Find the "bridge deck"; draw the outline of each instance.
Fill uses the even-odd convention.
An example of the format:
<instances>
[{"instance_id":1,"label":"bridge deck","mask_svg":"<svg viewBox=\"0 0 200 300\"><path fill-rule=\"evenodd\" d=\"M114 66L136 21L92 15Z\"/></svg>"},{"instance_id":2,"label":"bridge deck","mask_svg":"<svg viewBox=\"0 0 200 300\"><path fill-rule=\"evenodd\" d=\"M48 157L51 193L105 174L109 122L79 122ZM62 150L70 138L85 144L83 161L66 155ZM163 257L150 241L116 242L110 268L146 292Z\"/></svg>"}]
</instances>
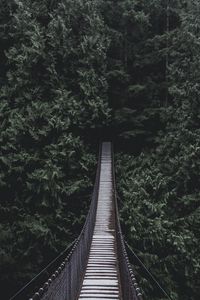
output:
<instances>
[{"instance_id":1,"label":"bridge deck","mask_svg":"<svg viewBox=\"0 0 200 300\"><path fill-rule=\"evenodd\" d=\"M101 168L99 189L97 211L95 227L86 270L84 277L82 286L79 297L80 300L89 299L87 300L113 299L111 300L121 299L120 287L120 283L116 250L116 242L114 218L113 190L112 175L111 143L105 141L102 145Z\"/></svg>"}]
</instances>

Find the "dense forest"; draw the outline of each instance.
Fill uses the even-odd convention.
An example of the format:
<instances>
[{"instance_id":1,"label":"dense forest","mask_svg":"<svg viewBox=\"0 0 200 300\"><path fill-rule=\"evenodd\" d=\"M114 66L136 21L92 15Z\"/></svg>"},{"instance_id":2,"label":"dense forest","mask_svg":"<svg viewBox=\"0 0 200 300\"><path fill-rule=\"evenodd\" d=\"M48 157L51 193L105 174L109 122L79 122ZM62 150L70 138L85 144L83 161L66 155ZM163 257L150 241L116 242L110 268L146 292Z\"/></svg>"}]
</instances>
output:
<instances>
[{"instance_id":1,"label":"dense forest","mask_svg":"<svg viewBox=\"0 0 200 300\"><path fill-rule=\"evenodd\" d=\"M174 300L198 300L200 293L200 212L199 208L200 186L200 52L200 4L198 0L153 0L149 1L133 0L1 0L0 13L0 197L0 282L2 299L7 299L32 278L70 243L79 233L84 222L90 202L97 162L98 144L101 139L110 139L114 141L117 185L119 197L120 214L125 240ZM136 262L135 271L145 300L165 299Z\"/></svg>"}]
</instances>

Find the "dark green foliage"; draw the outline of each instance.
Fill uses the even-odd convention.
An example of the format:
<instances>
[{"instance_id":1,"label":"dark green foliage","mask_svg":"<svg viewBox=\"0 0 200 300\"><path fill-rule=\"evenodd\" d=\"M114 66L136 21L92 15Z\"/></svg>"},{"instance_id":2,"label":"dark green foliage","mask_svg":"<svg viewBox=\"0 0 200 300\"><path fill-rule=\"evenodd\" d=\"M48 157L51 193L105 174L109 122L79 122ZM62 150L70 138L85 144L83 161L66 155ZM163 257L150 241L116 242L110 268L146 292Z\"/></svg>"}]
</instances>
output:
<instances>
[{"instance_id":1,"label":"dark green foliage","mask_svg":"<svg viewBox=\"0 0 200 300\"><path fill-rule=\"evenodd\" d=\"M199 270L198 230L200 222L198 204L199 191L190 192L184 189L184 183L189 172L184 172L174 166L174 160L167 156L166 167L163 158L164 156L162 147L158 147L156 153L149 155L145 153L134 159L129 156L119 157L118 174L120 179L118 183L120 195L123 200L123 205L121 209L121 216L124 226L125 235L128 241L142 260L172 297L174 299L188 299L192 294L193 299L198 299L199 289ZM148 276L145 276L141 269L138 269L140 281L140 284L145 292L146 298L151 299L164 299L163 295L156 290L155 286L150 284ZM158 159L158 153L161 157L161 160Z\"/></svg>"},{"instance_id":2,"label":"dark green foliage","mask_svg":"<svg viewBox=\"0 0 200 300\"><path fill-rule=\"evenodd\" d=\"M84 139L90 130L100 127L109 121L109 111L106 99L107 84L104 75L106 52L108 40L104 33L103 23L98 13L98 6L92 1L62 1L58 3L47 1L13 1L14 8L5 3L5 8L1 15L10 21L2 25L1 38L5 43L3 50L4 59L2 63L5 71L2 75L2 82L0 109L0 150L0 196L1 200L0 213L2 222L0 227L1 245L0 257L2 293L6 298L30 279L57 254L64 249L71 240L78 235L86 215L93 184L96 164L94 155L84 143Z\"/></svg>"},{"instance_id":3,"label":"dark green foliage","mask_svg":"<svg viewBox=\"0 0 200 300\"><path fill-rule=\"evenodd\" d=\"M118 157L118 185L120 194L123 200L121 210L121 216L128 241L173 299L198 299L200 282L199 230L200 222L199 199L199 176L200 170L199 155L200 151L199 102L199 88L198 79L200 75L199 62L199 23L198 19L199 5L198 1L192 1L186 12L182 10L180 14L182 25L170 34L169 75L169 95L171 99L166 108L160 109L160 118L164 126L155 139L155 145L151 151L145 149L138 157L122 155ZM143 288L148 299L160 299L164 296L158 293L153 285L145 278L141 269L137 268L138 272L142 275L140 284Z\"/></svg>"},{"instance_id":4,"label":"dark green foliage","mask_svg":"<svg viewBox=\"0 0 200 300\"><path fill-rule=\"evenodd\" d=\"M173 299L195 300L199 298L200 275L199 238L200 216L199 209L200 137L199 85L200 79L199 52L200 6L198 1L158 0L149 1L131 0L42 0L2 0L0 12L0 83L1 87L0 98L0 245L1 293L5 299L13 293L36 274L78 235L86 216L95 173L97 140L111 134L116 143L115 150L122 152L116 156L118 187L121 198L121 219L126 238L135 251L166 289ZM165 299L160 291L153 286L140 267L136 266L137 276L147 299Z\"/></svg>"},{"instance_id":5,"label":"dark green foliage","mask_svg":"<svg viewBox=\"0 0 200 300\"><path fill-rule=\"evenodd\" d=\"M108 26L108 31L111 37L111 45L108 54L108 68L109 98L110 104L113 108L114 119L113 126L116 130L116 137L120 144L126 144L126 148L129 149L133 147L133 143L137 145L137 152L140 152L143 147L152 147L157 132L162 126L158 109L165 106L167 101L167 74L166 70L168 51L168 35L175 27L179 25L179 17L177 9L178 5L177 1L149 1L128 0L124 1L104 1L103 12L105 21ZM127 110L137 113L130 113L127 121L127 115L123 113ZM121 115L119 124L117 115Z\"/></svg>"}]
</instances>

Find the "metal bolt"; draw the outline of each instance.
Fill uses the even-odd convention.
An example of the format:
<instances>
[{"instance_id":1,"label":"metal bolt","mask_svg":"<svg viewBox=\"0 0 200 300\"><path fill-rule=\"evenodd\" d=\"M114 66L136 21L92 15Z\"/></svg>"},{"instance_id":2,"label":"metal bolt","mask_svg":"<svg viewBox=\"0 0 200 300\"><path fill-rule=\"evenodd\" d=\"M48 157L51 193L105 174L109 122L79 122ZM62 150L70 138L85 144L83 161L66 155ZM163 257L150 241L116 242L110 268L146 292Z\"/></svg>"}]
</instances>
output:
<instances>
[{"instance_id":1,"label":"metal bolt","mask_svg":"<svg viewBox=\"0 0 200 300\"><path fill-rule=\"evenodd\" d=\"M33 297L33 300L37 300L41 298L40 297L39 293L35 293Z\"/></svg>"},{"instance_id":2,"label":"metal bolt","mask_svg":"<svg viewBox=\"0 0 200 300\"><path fill-rule=\"evenodd\" d=\"M65 263L63 262L61 265L62 270L65 266Z\"/></svg>"},{"instance_id":3,"label":"metal bolt","mask_svg":"<svg viewBox=\"0 0 200 300\"><path fill-rule=\"evenodd\" d=\"M135 280L135 277L132 271L131 275L131 279L134 280Z\"/></svg>"},{"instance_id":4,"label":"metal bolt","mask_svg":"<svg viewBox=\"0 0 200 300\"><path fill-rule=\"evenodd\" d=\"M39 290L39 294L41 297L44 293L44 290L45 289L41 288Z\"/></svg>"},{"instance_id":5,"label":"metal bolt","mask_svg":"<svg viewBox=\"0 0 200 300\"><path fill-rule=\"evenodd\" d=\"M51 277L52 281L56 278L56 275L54 273Z\"/></svg>"},{"instance_id":6,"label":"metal bolt","mask_svg":"<svg viewBox=\"0 0 200 300\"><path fill-rule=\"evenodd\" d=\"M132 279L133 283L137 283L136 279L134 278Z\"/></svg>"}]
</instances>

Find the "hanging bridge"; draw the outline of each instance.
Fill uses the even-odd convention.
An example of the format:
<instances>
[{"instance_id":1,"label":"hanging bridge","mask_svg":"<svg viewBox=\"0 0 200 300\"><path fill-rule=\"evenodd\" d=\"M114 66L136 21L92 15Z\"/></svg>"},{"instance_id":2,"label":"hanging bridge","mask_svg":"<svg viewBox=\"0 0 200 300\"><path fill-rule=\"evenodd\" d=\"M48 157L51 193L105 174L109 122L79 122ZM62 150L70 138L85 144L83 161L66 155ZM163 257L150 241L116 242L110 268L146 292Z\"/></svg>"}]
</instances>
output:
<instances>
[{"instance_id":1,"label":"hanging bridge","mask_svg":"<svg viewBox=\"0 0 200 300\"><path fill-rule=\"evenodd\" d=\"M38 299L45 300L100 300L115 300L119 299L128 300L142 300L142 295L137 283L127 255L120 225L117 203L112 146L111 142L103 142L101 146L95 182L92 199L88 215L82 231L68 255L58 268L49 279L33 296L30 300L34 300Z\"/></svg>"}]
</instances>

